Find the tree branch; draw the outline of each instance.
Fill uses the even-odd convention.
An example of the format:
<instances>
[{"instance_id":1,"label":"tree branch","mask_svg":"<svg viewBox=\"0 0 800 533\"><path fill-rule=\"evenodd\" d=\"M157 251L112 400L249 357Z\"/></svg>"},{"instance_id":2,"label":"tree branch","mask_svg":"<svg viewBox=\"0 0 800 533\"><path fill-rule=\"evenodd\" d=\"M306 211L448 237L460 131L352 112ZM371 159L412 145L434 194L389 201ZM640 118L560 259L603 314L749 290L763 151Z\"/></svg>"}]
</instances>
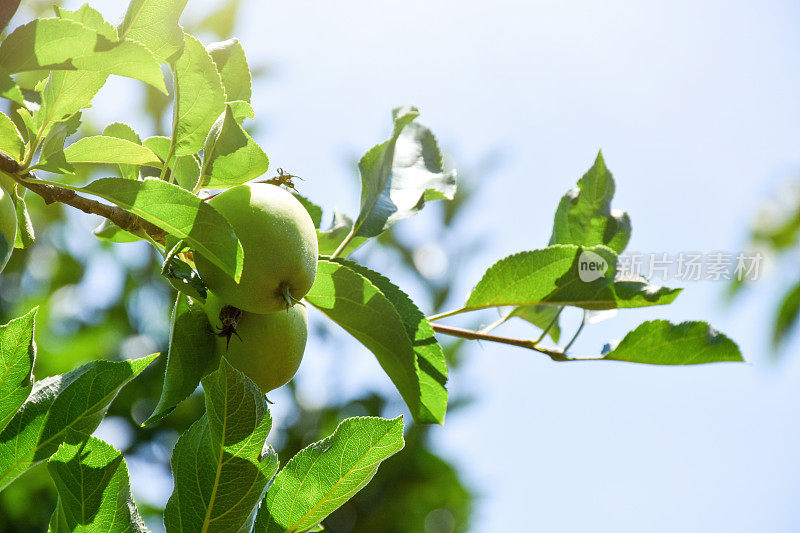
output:
<instances>
[{"instance_id":1,"label":"tree branch","mask_svg":"<svg viewBox=\"0 0 800 533\"><path fill-rule=\"evenodd\" d=\"M165 242L166 232L158 227L136 215L116 206L106 204L80 196L74 191L39 182L35 176L21 167L17 162L0 150L0 170L12 178L15 182L42 197L46 204L57 202L68 205L89 214L97 214L109 220L124 230L134 234L147 233L156 241L161 243Z\"/></svg>"},{"instance_id":2,"label":"tree branch","mask_svg":"<svg viewBox=\"0 0 800 533\"><path fill-rule=\"evenodd\" d=\"M461 328L447 326L435 323L431 323L432 328L437 332L452 336L463 338L470 340L481 340L505 344L528 349L533 350L546 355L554 361L560 362L584 360L600 360L604 358L591 356L583 357L570 357L564 354L562 350L555 348L539 347L536 341L498 336Z\"/></svg>"}]
</instances>

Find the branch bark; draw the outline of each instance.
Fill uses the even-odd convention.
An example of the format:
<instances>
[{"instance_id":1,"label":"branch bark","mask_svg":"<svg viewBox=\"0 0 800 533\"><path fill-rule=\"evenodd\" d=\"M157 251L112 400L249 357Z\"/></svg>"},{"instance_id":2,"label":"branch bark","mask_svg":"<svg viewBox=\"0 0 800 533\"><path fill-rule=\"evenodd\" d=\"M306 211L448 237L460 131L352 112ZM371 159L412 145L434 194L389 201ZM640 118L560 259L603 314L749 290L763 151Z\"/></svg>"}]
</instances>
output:
<instances>
[{"instance_id":1,"label":"branch bark","mask_svg":"<svg viewBox=\"0 0 800 533\"><path fill-rule=\"evenodd\" d=\"M79 195L74 191L39 182L37 178L30 172L25 170L12 158L0 151L0 170L12 178L15 182L42 197L46 204L57 202L68 205L89 214L97 214L109 220L124 230L134 234L146 233L157 242L161 243L165 242L166 232L160 228L136 215L116 206L105 204Z\"/></svg>"}]
</instances>

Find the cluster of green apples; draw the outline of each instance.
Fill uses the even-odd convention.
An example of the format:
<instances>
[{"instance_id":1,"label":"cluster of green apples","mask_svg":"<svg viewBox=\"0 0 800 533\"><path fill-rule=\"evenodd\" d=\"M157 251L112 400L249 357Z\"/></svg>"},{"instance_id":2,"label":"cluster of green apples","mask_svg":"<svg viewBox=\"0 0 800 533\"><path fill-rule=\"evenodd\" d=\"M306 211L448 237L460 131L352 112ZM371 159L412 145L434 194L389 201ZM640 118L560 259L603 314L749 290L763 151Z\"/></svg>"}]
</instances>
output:
<instances>
[{"instance_id":1,"label":"cluster of green apples","mask_svg":"<svg viewBox=\"0 0 800 533\"><path fill-rule=\"evenodd\" d=\"M16 238L17 226L17 221L15 207L10 195L0 186L0 273L4 269L13 251Z\"/></svg>"},{"instance_id":2,"label":"cluster of green apples","mask_svg":"<svg viewBox=\"0 0 800 533\"><path fill-rule=\"evenodd\" d=\"M194 257L197 269L210 291L204 307L214 331L218 333L217 350L220 355L224 354L229 362L248 376L266 393L287 383L297 372L305 349L308 328L306 309L300 301L310 289L315 279L318 254L318 243L314 223L305 208L291 193L277 186L264 183L252 183L231 188L207 201L227 219L243 245L243 268L240 281L236 282L198 252Z\"/></svg>"}]
</instances>

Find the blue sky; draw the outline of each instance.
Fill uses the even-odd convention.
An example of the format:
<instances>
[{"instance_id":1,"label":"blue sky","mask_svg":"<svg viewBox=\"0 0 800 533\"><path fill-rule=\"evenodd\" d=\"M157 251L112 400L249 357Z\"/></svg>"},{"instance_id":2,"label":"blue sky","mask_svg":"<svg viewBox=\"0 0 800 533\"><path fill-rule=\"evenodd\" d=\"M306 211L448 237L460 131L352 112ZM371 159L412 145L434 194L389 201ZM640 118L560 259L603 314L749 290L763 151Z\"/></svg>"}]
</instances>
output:
<instances>
[{"instance_id":1,"label":"blue sky","mask_svg":"<svg viewBox=\"0 0 800 533\"><path fill-rule=\"evenodd\" d=\"M273 163L304 177L304 194L355 215L360 194L348 163L388 135L391 107L416 104L455 165L469 168L492 150L503 154L503 165L490 175L479 202L472 206L467 231L489 235L485 247L465 264L459 294L465 294L493 261L516 251L545 246L557 202L591 164L600 147L618 183L614 206L628 210L634 223L630 250L661 252L743 250L747 228L761 202L797 176L800 169L800 37L797 4L787 1L744 2L440 1L370 2L303 0L268 2L248 1L238 34L252 65L269 64L273 75L256 85L253 100L259 128L256 136ZM670 369L603 363L558 365L532 352L485 344L473 347L462 371L451 378L451 392L476 395L476 404L450 417L434 436L439 450L461 467L465 477L480 495L473 531L707 532L796 531L800 528L800 475L798 415L800 411L800 357L796 341L776 364L766 349L767 329L779 287L799 277L793 263L784 264L727 310L722 303L722 283L693 282L670 307L631 311L585 330L575 351L591 353L645 319L660 317L674 320L707 319L738 342L749 364ZM366 350L354 342L335 360L310 345L300 380L308 402L323 402L330 389L392 388ZM148 132L134 108L118 105L127 80L111 81L88 115L100 121L123 119ZM108 1L95 4L110 20L121 14L122 5ZM503 332L521 336L532 334L523 325L509 325ZM408 231L425 232L424 212ZM343 382L331 385L329 371L335 371Z\"/></svg>"}]
</instances>

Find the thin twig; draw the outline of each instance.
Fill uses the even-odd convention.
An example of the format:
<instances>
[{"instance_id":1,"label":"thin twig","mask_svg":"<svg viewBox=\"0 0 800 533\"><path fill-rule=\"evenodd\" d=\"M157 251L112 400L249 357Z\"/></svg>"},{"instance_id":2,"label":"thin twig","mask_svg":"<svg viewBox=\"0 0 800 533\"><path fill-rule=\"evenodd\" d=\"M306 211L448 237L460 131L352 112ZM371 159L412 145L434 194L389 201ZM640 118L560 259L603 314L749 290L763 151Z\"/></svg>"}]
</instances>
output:
<instances>
[{"instance_id":1,"label":"thin twig","mask_svg":"<svg viewBox=\"0 0 800 533\"><path fill-rule=\"evenodd\" d=\"M587 312L588 311L584 310L583 315L583 320L571 339L564 348L564 352L566 353L576 340L584 327L586 323L587 319Z\"/></svg>"},{"instance_id":2,"label":"thin twig","mask_svg":"<svg viewBox=\"0 0 800 533\"><path fill-rule=\"evenodd\" d=\"M563 361L570 360L558 349L538 346L534 341L527 339L518 339L498 336L466 329L438 324L436 323L431 323L432 328L437 332L457 337L473 340L481 340L505 344L533 350L548 355L553 361Z\"/></svg>"},{"instance_id":3,"label":"thin twig","mask_svg":"<svg viewBox=\"0 0 800 533\"><path fill-rule=\"evenodd\" d=\"M158 242L163 243L167 232L138 216L116 206L106 204L83 197L71 190L40 182L33 174L25 170L15 161L4 153L0 151L0 171L12 178L15 182L42 197L46 204L57 202L68 205L89 214L97 214L109 220L124 230L134 234L140 235L145 232Z\"/></svg>"},{"instance_id":4,"label":"thin twig","mask_svg":"<svg viewBox=\"0 0 800 533\"><path fill-rule=\"evenodd\" d=\"M463 308L453 310L449 311L431 315L426 317L427 320L432 322L438 320L459 314L469 311L467 309Z\"/></svg>"}]
</instances>

